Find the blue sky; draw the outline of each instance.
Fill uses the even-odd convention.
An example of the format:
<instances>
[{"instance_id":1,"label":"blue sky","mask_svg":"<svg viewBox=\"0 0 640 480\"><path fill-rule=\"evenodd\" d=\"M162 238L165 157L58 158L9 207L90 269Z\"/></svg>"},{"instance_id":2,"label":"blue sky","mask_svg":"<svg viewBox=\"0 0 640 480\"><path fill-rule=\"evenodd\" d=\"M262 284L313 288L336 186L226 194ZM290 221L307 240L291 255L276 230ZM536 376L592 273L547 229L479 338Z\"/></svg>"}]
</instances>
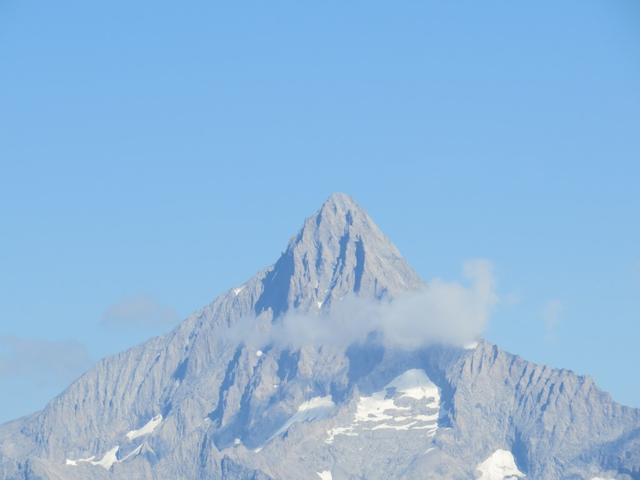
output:
<instances>
[{"instance_id":1,"label":"blue sky","mask_svg":"<svg viewBox=\"0 0 640 480\"><path fill-rule=\"evenodd\" d=\"M0 1L0 392L0 422L36 410L95 360L169 329L176 321L274 261L305 218L333 191L346 191L365 207L424 278L458 279L463 261L480 257L493 261L502 300L488 327L486 338L529 359L591 375L620 402L640 407L637 367L640 362L640 5L636 0L360 2L139 2L29 1Z\"/></svg>"}]
</instances>

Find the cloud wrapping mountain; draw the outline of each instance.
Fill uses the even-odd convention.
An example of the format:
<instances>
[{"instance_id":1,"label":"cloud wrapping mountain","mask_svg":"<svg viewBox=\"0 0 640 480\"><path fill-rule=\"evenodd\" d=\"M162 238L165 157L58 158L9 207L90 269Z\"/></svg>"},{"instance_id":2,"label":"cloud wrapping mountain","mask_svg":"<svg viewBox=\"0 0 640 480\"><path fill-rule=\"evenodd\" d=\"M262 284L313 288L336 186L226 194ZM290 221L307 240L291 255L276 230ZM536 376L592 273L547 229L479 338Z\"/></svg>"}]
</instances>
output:
<instances>
[{"instance_id":1,"label":"cloud wrapping mountain","mask_svg":"<svg viewBox=\"0 0 640 480\"><path fill-rule=\"evenodd\" d=\"M282 319L266 332L255 328L256 323L253 317L239 321L228 333L236 341L243 341L257 347L273 343L296 349L311 345L330 345L345 347L355 342L364 342L370 334L379 334L382 344L392 348L413 349L438 343L453 345L459 347L474 341L480 337L498 300L491 264L486 260L475 260L465 263L463 272L467 283L450 282L439 279L434 279L415 290L403 293L392 301L368 299L350 295L335 302L330 312L320 310L314 313L293 311L284 315Z\"/></svg>"}]
</instances>

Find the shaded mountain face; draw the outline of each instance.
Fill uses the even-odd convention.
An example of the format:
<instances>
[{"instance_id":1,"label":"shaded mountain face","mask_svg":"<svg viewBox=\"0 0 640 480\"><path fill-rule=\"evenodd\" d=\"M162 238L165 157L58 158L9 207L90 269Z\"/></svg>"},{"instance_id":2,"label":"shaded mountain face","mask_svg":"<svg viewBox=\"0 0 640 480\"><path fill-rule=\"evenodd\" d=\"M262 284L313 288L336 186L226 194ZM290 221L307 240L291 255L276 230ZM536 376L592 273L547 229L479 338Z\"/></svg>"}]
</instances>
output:
<instances>
[{"instance_id":1,"label":"shaded mountain face","mask_svg":"<svg viewBox=\"0 0 640 480\"><path fill-rule=\"evenodd\" d=\"M393 302L399 295L424 287L421 280L365 212L346 194L334 194L307 220L276 263L189 317L175 331L102 361L51 402L42 411L0 427L0 478L5 479L378 479L495 479L516 478L555 479L640 478L640 411L616 404L588 378L528 362L484 341L462 348L444 345L427 345L409 350L386 347L375 332L352 344L314 342L295 347L274 341L271 334L288 314L327 316L345 299L355 297L372 302Z\"/></svg>"}]
</instances>

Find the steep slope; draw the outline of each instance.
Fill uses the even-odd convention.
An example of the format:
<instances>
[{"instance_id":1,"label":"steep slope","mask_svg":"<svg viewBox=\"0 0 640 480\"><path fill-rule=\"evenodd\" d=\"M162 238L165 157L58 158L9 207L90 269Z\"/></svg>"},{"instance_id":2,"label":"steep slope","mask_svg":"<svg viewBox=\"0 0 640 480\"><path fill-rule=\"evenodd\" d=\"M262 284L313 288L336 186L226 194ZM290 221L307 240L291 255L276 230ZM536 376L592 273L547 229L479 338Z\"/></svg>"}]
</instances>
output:
<instances>
[{"instance_id":1,"label":"steep slope","mask_svg":"<svg viewBox=\"0 0 640 480\"><path fill-rule=\"evenodd\" d=\"M307 219L303 227L274 266L265 274L262 291L255 304L256 315L270 309L276 317L292 308L306 310L329 307L333 301L354 293L366 297L378 299L418 287L421 283L420 279L402 257L397 249L381 231L364 211L347 195L338 193L332 195L315 215Z\"/></svg>"},{"instance_id":2,"label":"steep slope","mask_svg":"<svg viewBox=\"0 0 640 480\"><path fill-rule=\"evenodd\" d=\"M334 194L308 219L275 264L217 298L213 303L189 317L175 331L100 362L37 414L0 426L0 479L140 479L215 478L232 479L381 478L493 478L501 473L532 478L625 478L638 472L636 448L640 421L639 411L618 405L586 379L565 371L534 365L484 342L470 349L433 345L409 351L385 347L375 330L364 340L345 346L333 343L293 346L272 339L287 314L328 315L344 298L357 297L374 302L388 302L424 284L365 212L348 195Z\"/></svg>"},{"instance_id":3,"label":"steep slope","mask_svg":"<svg viewBox=\"0 0 640 480\"><path fill-rule=\"evenodd\" d=\"M620 437L640 422L640 411L617 404L605 393L599 390L590 378L576 375L568 370L558 370L528 362L486 342L481 342L477 348L448 372L448 380L455 388L452 406L456 435L446 448L450 451L469 452L484 450L488 454L500 448L507 448L515 457L520 468L532 478L580 478L593 469L597 474L610 469L584 454L589 448Z\"/></svg>"}]
</instances>

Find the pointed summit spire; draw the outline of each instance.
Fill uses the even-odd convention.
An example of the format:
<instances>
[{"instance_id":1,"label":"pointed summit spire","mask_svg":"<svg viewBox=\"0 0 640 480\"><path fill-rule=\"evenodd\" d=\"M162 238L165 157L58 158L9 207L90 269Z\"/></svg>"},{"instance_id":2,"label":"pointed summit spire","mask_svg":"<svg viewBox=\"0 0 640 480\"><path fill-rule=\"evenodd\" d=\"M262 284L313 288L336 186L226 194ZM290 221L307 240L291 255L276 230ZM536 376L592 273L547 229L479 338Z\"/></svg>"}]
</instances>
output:
<instances>
[{"instance_id":1,"label":"pointed summit spire","mask_svg":"<svg viewBox=\"0 0 640 480\"><path fill-rule=\"evenodd\" d=\"M318 212L311 217L307 219L303 228L300 233L310 230L314 230L313 223L319 228L331 232L335 235L342 236L345 230L352 226L354 222L369 229L374 229L379 232L378 228L367 214L349 195L342 193L333 193L323 204Z\"/></svg>"},{"instance_id":2,"label":"pointed summit spire","mask_svg":"<svg viewBox=\"0 0 640 480\"><path fill-rule=\"evenodd\" d=\"M414 289L421 285L421 280L402 257L397 249L361 207L349 196L343 193L333 193L317 212L306 220L302 229L290 242L285 252L264 277L262 293L254 306L257 314L270 309L275 318L290 309L317 310L330 307L333 302L350 294L373 299L390 298L403 291Z\"/></svg>"},{"instance_id":3,"label":"pointed summit spire","mask_svg":"<svg viewBox=\"0 0 640 480\"><path fill-rule=\"evenodd\" d=\"M339 192L335 192L330 195L320 208L319 213L326 209L332 209L335 211L345 211L352 210L360 213L366 215L364 211L348 194Z\"/></svg>"}]
</instances>

